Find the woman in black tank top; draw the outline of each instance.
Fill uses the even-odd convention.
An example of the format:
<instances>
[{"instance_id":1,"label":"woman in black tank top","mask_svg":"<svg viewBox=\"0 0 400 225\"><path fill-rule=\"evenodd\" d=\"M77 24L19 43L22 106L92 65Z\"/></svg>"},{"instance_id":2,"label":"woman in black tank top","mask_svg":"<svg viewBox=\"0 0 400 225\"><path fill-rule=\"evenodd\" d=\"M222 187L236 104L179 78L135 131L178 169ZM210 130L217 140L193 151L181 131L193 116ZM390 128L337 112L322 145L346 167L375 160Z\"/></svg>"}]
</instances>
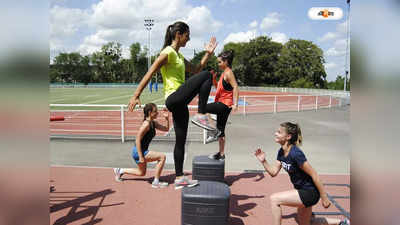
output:
<instances>
[{"instance_id":1,"label":"woman in black tank top","mask_svg":"<svg viewBox=\"0 0 400 225\"><path fill-rule=\"evenodd\" d=\"M163 116L166 121L166 125L163 125L154 120L157 118L158 114L157 106L153 103L147 103L144 108L144 119L143 123L140 128L136 137L135 146L132 150L132 156L137 164L137 168L114 168L115 176L116 181L122 181L122 175L127 174L138 176L145 176L147 167L147 162L158 161L156 168L155 177L152 183L152 188L159 188L168 186L168 183L158 181L161 174L166 158L165 154L159 152L149 151L149 146L152 140L156 134L156 129L163 131L168 131L170 127L169 124L169 116L168 111L164 111Z\"/></svg>"}]
</instances>

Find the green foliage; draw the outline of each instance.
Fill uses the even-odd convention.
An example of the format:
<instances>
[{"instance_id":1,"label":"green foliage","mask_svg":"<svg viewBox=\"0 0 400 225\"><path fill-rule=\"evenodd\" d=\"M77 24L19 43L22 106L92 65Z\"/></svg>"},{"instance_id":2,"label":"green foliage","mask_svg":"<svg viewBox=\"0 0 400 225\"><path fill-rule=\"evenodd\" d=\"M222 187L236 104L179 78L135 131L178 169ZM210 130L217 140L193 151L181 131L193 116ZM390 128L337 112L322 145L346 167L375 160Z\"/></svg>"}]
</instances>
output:
<instances>
[{"instance_id":1,"label":"green foliage","mask_svg":"<svg viewBox=\"0 0 400 225\"><path fill-rule=\"evenodd\" d=\"M328 82L328 89L339 90L344 90L344 76L337 75L336 80L331 82ZM346 90L349 91L350 89L350 80L349 78L346 82Z\"/></svg>"},{"instance_id":2,"label":"green foliage","mask_svg":"<svg viewBox=\"0 0 400 225\"><path fill-rule=\"evenodd\" d=\"M325 88L326 84L326 73L323 65L325 62L323 56L323 51L317 46L311 42L303 40L298 40L290 39L283 47L278 60L276 67L276 76L279 81L278 85L282 86L286 86L289 84L294 84L298 79L305 78L296 83L303 83L307 81L312 83L312 87L319 88Z\"/></svg>"},{"instance_id":3,"label":"green foliage","mask_svg":"<svg viewBox=\"0 0 400 225\"><path fill-rule=\"evenodd\" d=\"M224 45L223 50L234 50L234 59L232 65L232 69L237 79L239 85L254 86L279 86L309 88L327 88L341 90L343 89L343 78L339 76L335 82L327 82L325 69L323 65L325 61L323 57L323 51L316 45L309 41L291 39L283 45L273 41L269 36L260 36L248 42L236 43L228 43ZM131 44L129 50L131 55L129 59L122 59L122 53L121 44L116 42L110 42L102 46L102 49L87 56L82 56L78 53L61 53L55 57L54 62L50 67L50 82L66 82L71 83L75 82L86 83L92 82L109 83L139 83L147 71L147 48L142 48L139 43L135 43ZM220 73L217 61L217 56L210 57L204 70L214 70ZM191 62L196 65L199 64L206 51L196 52ZM156 59L157 55L152 55L152 63ZM161 82L161 75L158 75L158 82ZM153 76L153 83L157 79Z\"/></svg>"}]
</instances>

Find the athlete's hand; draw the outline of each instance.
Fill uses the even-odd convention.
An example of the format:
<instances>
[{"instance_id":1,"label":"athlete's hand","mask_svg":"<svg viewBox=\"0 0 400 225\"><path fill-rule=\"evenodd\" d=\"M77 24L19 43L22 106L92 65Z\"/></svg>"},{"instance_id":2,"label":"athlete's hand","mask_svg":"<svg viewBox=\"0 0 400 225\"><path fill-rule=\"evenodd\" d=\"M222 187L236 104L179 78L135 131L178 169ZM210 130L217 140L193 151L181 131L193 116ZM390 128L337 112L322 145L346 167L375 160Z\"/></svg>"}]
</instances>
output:
<instances>
[{"instance_id":1,"label":"athlete's hand","mask_svg":"<svg viewBox=\"0 0 400 225\"><path fill-rule=\"evenodd\" d=\"M255 152L256 153L254 153L257 158L261 163L265 162L265 153L260 149L262 148L258 148Z\"/></svg>"},{"instance_id":2,"label":"athlete's hand","mask_svg":"<svg viewBox=\"0 0 400 225\"><path fill-rule=\"evenodd\" d=\"M145 161L144 157L140 157L139 155L139 163L144 163Z\"/></svg>"},{"instance_id":3,"label":"athlete's hand","mask_svg":"<svg viewBox=\"0 0 400 225\"><path fill-rule=\"evenodd\" d=\"M322 204L324 208L329 208L331 204L331 203L327 196L321 196Z\"/></svg>"},{"instance_id":4,"label":"athlete's hand","mask_svg":"<svg viewBox=\"0 0 400 225\"><path fill-rule=\"evenodd\" d=\"M232 111L236 112L238 109L238 105L232 105Z\"/></svg>"},{"instance_id":5,"label":"athlete's hand","mask_svg":"<svg viewBox=\"0 0 400 225\"><path fill-rule=\"evenodd\" d=\"M205 49L209 54L213 54L214 51L218 43L217 44L216 39L215 37L211 37L211 38L208 44L205 45Z\"/></svg>"},{"instance_id":6,"label":"athlete's hand","mask_svg":"<svg viewBox=\"0 0 400 225\"><path fill-rule=\"evenodd\" d=\"M132 96L128 105L128 108L129 112L133 112L134 109L136 105L139 105L140 108L141 104L139 96L134 96L136 95Z\"/></svg>"}]
</instances>

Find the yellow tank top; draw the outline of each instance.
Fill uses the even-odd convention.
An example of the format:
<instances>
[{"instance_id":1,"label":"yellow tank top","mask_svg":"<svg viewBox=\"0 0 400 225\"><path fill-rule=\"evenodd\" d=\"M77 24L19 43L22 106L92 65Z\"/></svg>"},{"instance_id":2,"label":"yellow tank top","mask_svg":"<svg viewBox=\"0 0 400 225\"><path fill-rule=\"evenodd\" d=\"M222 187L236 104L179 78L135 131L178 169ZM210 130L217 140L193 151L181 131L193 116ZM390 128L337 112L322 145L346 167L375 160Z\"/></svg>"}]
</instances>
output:
<instances>
[{"instance_id":1,"label":"yellow tank top","mask_svg":"<svg viewBox=\"0 0 400 225\"><path fill-rule=\"evenodd\" d=\"M168 56L168 63L165 65L161 67L161 72L163 81L164 91L164 98L167 99L167 97L178 89L185 81L185 71L184 56L180 53L175 51L172 47L168 46L162 50L160 54L167 54Z\"/></svg>"}]
</instances>

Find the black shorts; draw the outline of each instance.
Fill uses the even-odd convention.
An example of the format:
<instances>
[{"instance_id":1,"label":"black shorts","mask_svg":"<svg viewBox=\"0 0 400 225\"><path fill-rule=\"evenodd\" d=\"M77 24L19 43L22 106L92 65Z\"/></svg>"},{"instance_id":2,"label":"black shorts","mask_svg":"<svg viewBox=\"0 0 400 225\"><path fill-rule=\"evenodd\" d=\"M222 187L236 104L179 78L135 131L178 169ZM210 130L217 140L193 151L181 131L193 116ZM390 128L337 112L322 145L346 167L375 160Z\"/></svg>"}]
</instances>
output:
<instances>
[{"instance_id":1,"label":"black shorts","mask_svg":"<svg viewBox=\"0 0 400 225\"><path fill-rule=\"evenodd\" d=\"M318 190L314 189L298 189L298 192L301 200L303 204L307 207L313 206L313 205L317 204L320 198L320 194Z\"/></svg>"}]
</instances>

